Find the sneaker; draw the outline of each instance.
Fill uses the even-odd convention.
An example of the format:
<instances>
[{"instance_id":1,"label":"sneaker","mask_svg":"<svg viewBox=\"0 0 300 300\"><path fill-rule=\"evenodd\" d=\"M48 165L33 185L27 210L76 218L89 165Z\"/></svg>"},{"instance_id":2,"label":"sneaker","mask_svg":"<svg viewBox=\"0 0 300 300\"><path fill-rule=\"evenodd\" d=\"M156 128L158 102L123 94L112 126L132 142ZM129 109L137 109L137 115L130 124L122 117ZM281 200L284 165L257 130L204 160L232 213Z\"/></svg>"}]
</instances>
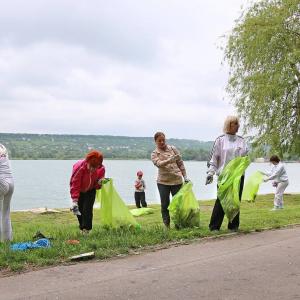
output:
<instances>
[{"instance_id":1,"label":"sneaker","mask_svg":"<svg viewBox=\"0 0 300 300\"><path fill-rule=\"evenodd\" d=\"M276 211L280 209L279 207L275 207L270 210L271 211Z\"/></svg>"}]
</instances>

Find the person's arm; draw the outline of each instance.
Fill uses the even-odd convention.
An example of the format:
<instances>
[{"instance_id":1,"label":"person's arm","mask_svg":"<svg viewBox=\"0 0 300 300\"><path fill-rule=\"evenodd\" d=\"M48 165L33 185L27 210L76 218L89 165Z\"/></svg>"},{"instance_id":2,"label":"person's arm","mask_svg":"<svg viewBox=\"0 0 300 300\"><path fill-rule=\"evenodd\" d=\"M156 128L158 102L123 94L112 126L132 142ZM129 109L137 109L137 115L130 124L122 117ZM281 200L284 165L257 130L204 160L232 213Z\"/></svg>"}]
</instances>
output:
<instances>
[{"instance_id":1,"label":"person's arm","mask_svg":"<svg viewBox=\"0 0 300 300\"><path fill-rule=\"evenodd\" d=\"M96 170L97 174L97 179L95 184L95 188L98 189L100 189L102 187L101 182L101 181L105 176L105 168L103 164L101 167Z\"/></svg>"},{"instance_id":2,"label":"person's arm","mask_svg":"<svg viewBox=\"0 0 300 300\"><path fill-rule=\"evenodd\" d=\"M141 180L143 181L143 188L146 189L146 185L145 180Z\"/></svg>"},{"instance_id":3,"label":"person's arm","mask_svg":"<svg viewBox=\"0 0 300 300\"><path fill-rule=\"evenodd\" d=\"M220 156L220 146L221 148L220 142L220 140L221 139L217 138L213 146L211 153L211 157L209 162L208 163L208 168L207 172L208 176L213 176L216 172L218 168Z\"/></svg>"},{"instance_id":4,"label":"person's arm","mask_svg":"<svg viewBox=\"0 0 300 300\"><path fill-rule=\"evenodd\" d=\"M81 167L79 167L72 176L70 180L70 191L71 197L73 202L78 202L79 196L80 196L81 182L83 172L83 168Z\"/></svg>"},{"instance_id":5,"label":"person's arm","mask_svg":"<svg viewBox=\"0 0 300 300\"><path fill-rule=\"evenodd\" d=\"M172 145L172 149L174 153L178 158L176 161L177 165L181 172L183 177L184 177L184 180L187 180L187 175L183 160L182 160L179 150L178 150L173 146Z\"/></svg>"},{"instance_id":6,"label":"person's arm","mask_svg":"<svg viewBox=\"0 0 300 300\"><path fill-rule=\"evenodd\" d=\"M176 155L173 156L169 158L164 160L160 160L158 156L156 151L153 151L151 155L151 159L154 165L158 167L162 167L167 165L175 161L176 161Z\"/></svg>"},{"instance_id":7,"label":"person's arm","mask_svg":"<svg viewBox=\"0 0 300 300\"><path fill-rule=\"evenodd\" d=\"M135 183L135 188L138 189L142 186L142 184L140 180L136 180Z\"/></svg>"},{"instance_id":8,"label":"person's arm","mask_svg":"<svg viewBox=\"0 0 300 300\"><path fill-rule=\"evenodd\" d=\"M283 167L283 165L281 165L276 167L275 167L272 171L271 175L267 177L264 181L267 181L275 179L282 171Z\"/></svg>"}]
</instances>

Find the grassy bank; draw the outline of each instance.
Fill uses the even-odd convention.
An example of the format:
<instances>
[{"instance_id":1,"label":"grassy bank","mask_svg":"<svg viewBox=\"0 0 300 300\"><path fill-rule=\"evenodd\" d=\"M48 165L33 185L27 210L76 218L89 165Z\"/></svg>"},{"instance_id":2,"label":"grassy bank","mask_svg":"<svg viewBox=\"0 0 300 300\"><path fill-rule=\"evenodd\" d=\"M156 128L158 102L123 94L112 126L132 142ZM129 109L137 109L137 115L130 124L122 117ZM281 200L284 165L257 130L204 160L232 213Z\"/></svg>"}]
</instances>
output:
<instances>
[{"instance_id":1,"label":"grassy bank","mask_svg":"<svg viewBox=\"0 0 300 300\"><path fill-rule=\"evenodd\" d=\"M212 201L200 202L201 210L201 227L191 229L177 230L173 228L168 231L163 228L161 221L160 210L160 206L156 205L152 206L155 210L154 214L136 218L142 227L139 231L133 232L125 230L113 231L107 231L99 226L98 209L94 213L94 227L91 233L88 237L81 236L78 229L77 220L69 211L63 211L60 213L39 215L28 212L16 212L12 213L12 219L14 235L14 242L31 241L34 234L39 230L45 235L53 237L52 247L48 249L40 249L30 250L23 252L12 252L9 248L10 244L0 244L0 270L2 275L14 271L39 268L44 266L55 265L67 262L69 256L91 251L95 251L96 259L102 259L134 253L148 246L162 245L172 241L184 241L214 235L218 235L226 233L227 220L225 220L222 229L219 233L213 233L209 232L208 227L209 220L214 202ZM273 212L269 210L273 207L273 195L258 196L258 198L255 204L242 202L241 213L241 219L240 230L245 233L251 230L261 230L265 228L278 228L285 225L300 223L300 195L285 195L285 209ZM81 243L77 245L70 245L65 242L70 239L78 239Z\"/></svg>"}]
</instances>

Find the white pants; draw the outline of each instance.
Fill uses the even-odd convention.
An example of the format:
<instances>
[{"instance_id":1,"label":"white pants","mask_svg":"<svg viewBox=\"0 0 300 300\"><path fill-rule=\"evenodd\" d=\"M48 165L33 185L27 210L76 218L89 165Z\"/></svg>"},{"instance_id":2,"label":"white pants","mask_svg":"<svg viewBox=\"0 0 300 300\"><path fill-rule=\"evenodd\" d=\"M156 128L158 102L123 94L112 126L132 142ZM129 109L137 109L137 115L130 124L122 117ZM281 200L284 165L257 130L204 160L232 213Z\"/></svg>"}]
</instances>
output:
<instances>
[{"instance_id":1,"label":"white pants","mask_svg":"<svg viewBox=\"0 0 300 300\"><path fill-rule=\"evenodd\" d=\"M274 200L274 207L282 208L283 206L283 196L284 192L287 187L289 183L288 180L287 181L281 182L279 182L277 186L275 195Z\"/></svg>"},{"instance_id":2,"label":"white pants","mask_svg":"<svg viewBox=\"0 0 300 300\"><path fill-rule=\"evenodd\" d=\"M0 241L8 241L12 240L12 231L10 215L10 204L12 196L14 189L14 183L12 178L0 178Z\"/></svg>"}]
</instances>

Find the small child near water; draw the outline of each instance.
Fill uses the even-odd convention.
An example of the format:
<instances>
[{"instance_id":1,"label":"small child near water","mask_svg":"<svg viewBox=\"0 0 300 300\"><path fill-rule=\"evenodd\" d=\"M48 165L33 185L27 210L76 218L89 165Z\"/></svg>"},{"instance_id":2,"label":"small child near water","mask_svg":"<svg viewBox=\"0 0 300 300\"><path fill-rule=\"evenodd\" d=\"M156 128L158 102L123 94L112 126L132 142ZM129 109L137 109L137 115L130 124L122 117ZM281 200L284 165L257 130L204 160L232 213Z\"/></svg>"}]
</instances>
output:
<instances>
[{"instance_id":1,"label":"small child near water","mask_svg":"<svg viewBox=\"0 0 300 300\"><path fill-rule=\"evenodd\" d=\"M134 194L136 206L137 208L146 207L147 207L147 205L145 197L145 191L146 187L144 179L142 179L143 175L143 173L142 171L138 171L137 174L137 178L134 185L135 187L135 194Z\"/></svg>"},{"instance_id":2,"label":"small child near water","mask_svg":"<svg viewBox=\"0 0 300 300\"><path fill-rule=\"evenodd\" d=\"M268 177L264 178L264 182L266 182L270 180L274 180L272 184L276 189L274 200L274 207L272 210L282 209L283 207L283 194L289 183L287 173L285 167L280 161L279 157L276 155L274 155L270 157L270 162L271 162L273 166L270 172L260 172Z\"/></svg>"}]
</instances>

